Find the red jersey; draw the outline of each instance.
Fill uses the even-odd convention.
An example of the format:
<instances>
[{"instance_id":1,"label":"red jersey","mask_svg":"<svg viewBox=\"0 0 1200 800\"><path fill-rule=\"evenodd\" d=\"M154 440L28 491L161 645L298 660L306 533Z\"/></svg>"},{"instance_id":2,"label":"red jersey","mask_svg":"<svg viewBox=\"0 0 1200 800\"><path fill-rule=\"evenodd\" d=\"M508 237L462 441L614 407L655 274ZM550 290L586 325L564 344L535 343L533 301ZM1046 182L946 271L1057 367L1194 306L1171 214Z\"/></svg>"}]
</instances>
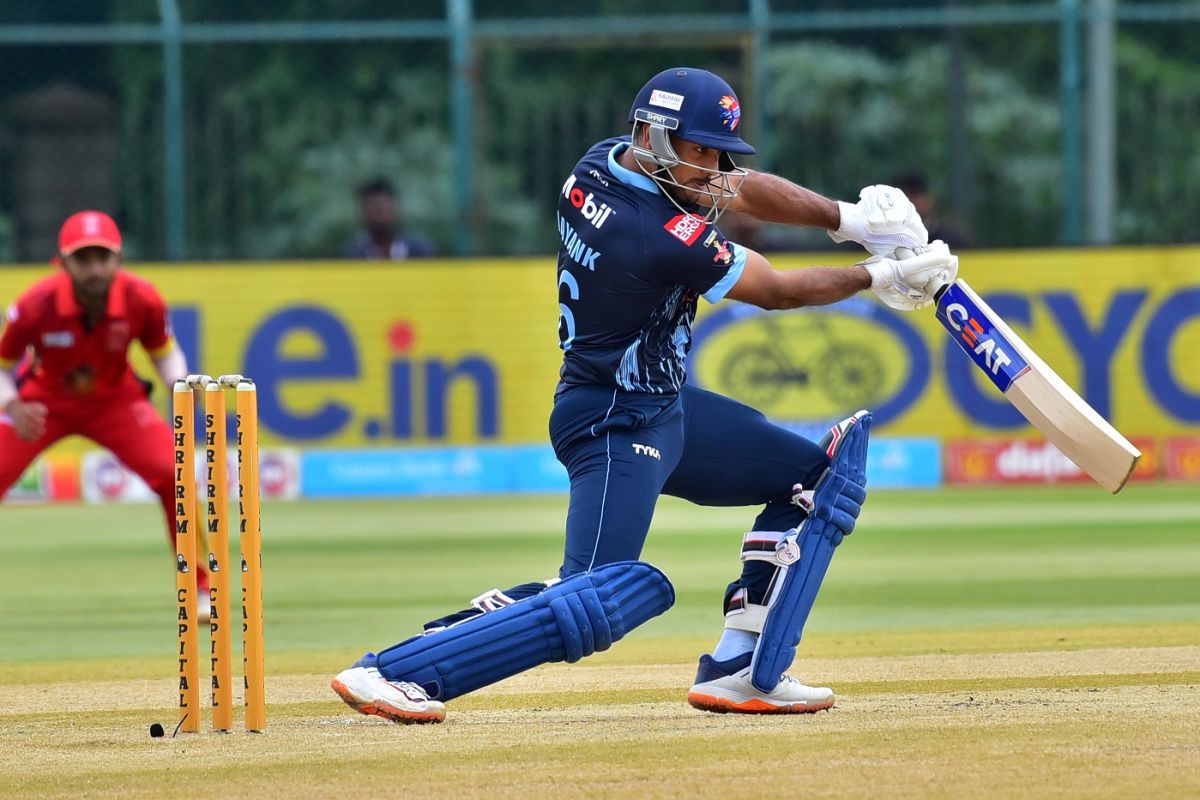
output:
<instances>
[{"instance_id":1,"label":"red jersey","mask_svg":"<svg viewBox=\"0 0 1200 800\"><path fill-rule=\"evenodd\" d=\"M152 284L118 269L113 277L104 314L90 329L85 326L84 312L75 297L70 275L61 270L33 285L9 307L0 337L0 368L12 368L32 351L31 368L22 376L19 394L23 400L45 402L87 398L93 400L145 396L127 358L129 344L136 339L155 360L170 352L173 345L165 304Z\"/></svg>"}]
</instances>

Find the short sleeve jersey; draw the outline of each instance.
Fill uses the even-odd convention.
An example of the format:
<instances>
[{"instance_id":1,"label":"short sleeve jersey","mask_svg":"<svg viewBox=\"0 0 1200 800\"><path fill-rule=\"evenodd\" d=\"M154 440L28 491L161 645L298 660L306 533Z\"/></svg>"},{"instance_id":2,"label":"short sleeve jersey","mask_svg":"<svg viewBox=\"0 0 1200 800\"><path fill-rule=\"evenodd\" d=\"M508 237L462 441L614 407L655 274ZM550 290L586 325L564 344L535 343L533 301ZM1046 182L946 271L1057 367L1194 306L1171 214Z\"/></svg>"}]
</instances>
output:
<instances>
[{"instance_id":1,"label":"short sleeve jersey","mask_svg":"<svg viewBox=\"0 0 1200 800\"><path fill-rule=\"evenodd\" d=\"M561 242L558 258L559 344L564 353L559 385L606 385L637 393L668 394L677 392L686 379L686 359L691 343L691 329L700 295L713 304L723 298L741 275L747 257L744 249L727 240L715 226L706 225L700 216L681 212L647 175L624 168L616 160L631 140L626 136L599 142L586 152L564 184L558 199L557 223Z\"/></svg>"},{"instance_id":2,"label":"short sleeve jersey","mask_svg":"<svg viewBox=\"0 0 1200 800\"><path fill-rule=\"evenodd\" d=\"M68 274L61 270L33 285L8 308L0 335L0 368L12 368L22 361L20 395L23 399L49 402L79 398L100 399L136 396L143 391L127 360L128 346L137 340L154 359L167 354L173 345L165 304L153 284L120 270L114 274L104 314L94 326L87 327Z\"/></svg>"}]
</instances>

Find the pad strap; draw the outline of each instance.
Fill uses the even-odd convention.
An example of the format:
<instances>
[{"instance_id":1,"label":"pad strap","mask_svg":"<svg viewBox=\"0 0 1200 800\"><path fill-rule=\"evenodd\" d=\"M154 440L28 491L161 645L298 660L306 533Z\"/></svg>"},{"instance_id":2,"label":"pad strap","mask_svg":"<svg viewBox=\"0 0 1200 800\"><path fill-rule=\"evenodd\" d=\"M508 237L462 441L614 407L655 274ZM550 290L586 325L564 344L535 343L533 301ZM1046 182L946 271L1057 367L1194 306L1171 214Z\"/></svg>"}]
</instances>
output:
<instances>
[{"instance_id":1,"label":"pad strap","mask_svg":"<svg viewBox=\"0 0 1200 800\"><path fill-rule=\"evenodd\" d=\"M764 605L745 603L742 607L728 610L725 616L725 628L747 631L756 634L761 633L767 617L768 607Z\"/></svg>"},{"instance_id":2,"label":"pad strap","mask_svg":"<svg viewBox=\"0 0 1200 800\"><path fill-rule=\"evenodd\" d=\"M555 578L544 582L537 581L519 585L504 591L494 588L470 600L470 607L429 622L423 626L426 634L447 628L483 614L498 610L526 598L540 593L559 582L559 579Z\"/></svg>"},{"instance_id":3,"label":"pad strap","mask_svg":"<svg viewBox=\"0 0 1200 800\"><path fill-rule=\"evenodd\" d=\"M744 534L741 555L742 562L763 561L775 565L777 569L767 595L773 595L789 565L799 560L800 550L797 541L798 531L794 529L789 531L751 531ZM730 597L725 610L725 628L761 633L766 620L770 603L758 604L750 602L746 588L742 586Z\"/></svg>"},{"instance_id":4,"label":"pad strap","mask_svg":"<svg viewBox=\"0 0 1200 800\"><path fill-rule=\"evenodd\" d=\"M800 554L797 538L797 529L784 532L752 531L744 534L741 556L743 562L758 560L765 561L781 566L787 566L799 560Z\"/></svg>"}]
</instances>

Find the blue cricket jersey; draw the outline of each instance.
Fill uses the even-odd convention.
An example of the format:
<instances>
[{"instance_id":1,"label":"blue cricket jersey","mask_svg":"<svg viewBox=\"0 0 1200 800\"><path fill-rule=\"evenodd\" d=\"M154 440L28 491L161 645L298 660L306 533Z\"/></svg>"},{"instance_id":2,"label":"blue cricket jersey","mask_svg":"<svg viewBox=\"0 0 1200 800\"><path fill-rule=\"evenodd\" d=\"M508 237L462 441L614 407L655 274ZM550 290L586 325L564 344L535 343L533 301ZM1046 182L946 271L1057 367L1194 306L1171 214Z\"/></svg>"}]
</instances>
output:
<instances>
[{"instance_id":1,"label":"blue cricket jersey","mask_svg":"<svg viewBox=\"0 0 1200 800\"><path fill-rule=\"evenodd\" d=\"M652 394L674 394L686 380L686 360L699 295L712 304L722 299L740 277L746 261L746 251L696 216L682 213L646 174L625 169L615 159L630 143L630 136L607 139L591 147L564 184L558 200L557 222L561 243L558 259L559 343L564 352L559 391L570 385L599 385Z\"/></svg>"}]
</instances>

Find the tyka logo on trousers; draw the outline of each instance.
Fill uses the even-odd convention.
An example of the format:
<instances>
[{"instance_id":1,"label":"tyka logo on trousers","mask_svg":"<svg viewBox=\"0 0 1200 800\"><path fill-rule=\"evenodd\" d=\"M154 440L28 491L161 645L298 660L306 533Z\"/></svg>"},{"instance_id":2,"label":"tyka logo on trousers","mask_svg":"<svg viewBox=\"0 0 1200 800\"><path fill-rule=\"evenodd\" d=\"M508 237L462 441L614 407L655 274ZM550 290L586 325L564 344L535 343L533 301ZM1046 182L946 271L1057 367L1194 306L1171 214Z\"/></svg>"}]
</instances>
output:
<instances>
[{"instance_id":1,"label":"tyka logo on trousers","mask_svg":"<svg viewBox=\"0 0 1200 800\"><path fill-rule=\"evenodd\" d=\"M635 453L652 457L657 460L661 460L661 453L657 448L633 442L632 447Z\"/></svg>"},{"instance_id":2,"label":"tyka logo on trousers","mask_svg":"<svg viewBox=\"0 0 1200 800\"><path fill-rule=\"evenodd\" d=\"M562 194L596 229L600 229L607 220L614 212L605 202L597 203L594 194L590 192L586 194L580 189L575 186L577 178L573 173L564 184Z\"/></svg>"}]
</instances>

